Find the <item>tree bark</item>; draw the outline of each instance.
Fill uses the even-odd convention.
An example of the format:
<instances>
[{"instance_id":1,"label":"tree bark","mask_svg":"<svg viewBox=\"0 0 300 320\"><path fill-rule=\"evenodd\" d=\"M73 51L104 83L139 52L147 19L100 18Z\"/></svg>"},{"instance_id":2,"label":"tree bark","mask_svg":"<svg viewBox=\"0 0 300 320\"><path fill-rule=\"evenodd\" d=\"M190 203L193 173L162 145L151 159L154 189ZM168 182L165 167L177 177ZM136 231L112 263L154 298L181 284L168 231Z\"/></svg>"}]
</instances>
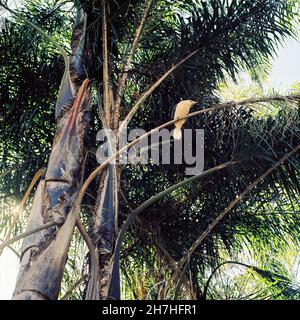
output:
<instances>
[{"instance_id":1,"label":"tree bark","mask_svg":"<svg viewBox=\"0 0 300 320\"><path fill-rule=\"evenodd\" d=\"M84 31L83 15L81 11L79 18L74 26L71 46L73 58L69 59L69 73L64 75L61 86L56 111L58 119L58 124L46 173L40 182L36 191L31 212L26 230L31 230L48 222L55 221L58 225L31 235L24 239L21 251L21 264L17 281L13 296L13 300L53 300L58 298L64 268L67 258L68 250L77 218L71 212L80 188L81 180L82 165L84 158L84 142L89 121L88 107L90 98L88 87L89 83L87 79L82 82L83 75L82 71L82 55L77 53L82 51ZM78 92L74 101L73 92Z\"/></svg>"},{"instance_id":2,"label":"tree bark","mask_svg":"<svg viewBox=\"0 0 300 320\"><path fill-rule=\"evenodd\" d=\"M113 164L110 164L108 168L103 172L98 193L97 204L95 214L93 236L94 241L98 249L99 255L99 267L98 286L100 299L104 300L109 298L120 299L119 278L115 280L113 287L115 290L111 291L112 271L114 262L111 260L113 253L116 235L117 215L114 198L115 191L114 172Z\"/></svg>"}]
</instances>

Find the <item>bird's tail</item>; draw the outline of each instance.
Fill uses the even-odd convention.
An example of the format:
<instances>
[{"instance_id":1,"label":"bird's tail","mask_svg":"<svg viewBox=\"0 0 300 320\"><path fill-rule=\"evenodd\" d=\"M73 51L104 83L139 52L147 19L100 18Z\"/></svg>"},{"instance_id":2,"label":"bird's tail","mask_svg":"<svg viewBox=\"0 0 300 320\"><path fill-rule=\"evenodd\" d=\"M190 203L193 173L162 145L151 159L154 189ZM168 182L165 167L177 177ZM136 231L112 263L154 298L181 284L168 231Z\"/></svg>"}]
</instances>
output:
<instances>
[{"instance_id":1,"label":"bird's tail","mask_svg":"<svg viewBox=\"0 0 300 320\"><path fill-rule=\"evenodd\" d=\"M182 138L182 134L181 129L177 128L175 128L173 134L174 139L176 140L180 140Z\"/></svg>"}]
</instances>

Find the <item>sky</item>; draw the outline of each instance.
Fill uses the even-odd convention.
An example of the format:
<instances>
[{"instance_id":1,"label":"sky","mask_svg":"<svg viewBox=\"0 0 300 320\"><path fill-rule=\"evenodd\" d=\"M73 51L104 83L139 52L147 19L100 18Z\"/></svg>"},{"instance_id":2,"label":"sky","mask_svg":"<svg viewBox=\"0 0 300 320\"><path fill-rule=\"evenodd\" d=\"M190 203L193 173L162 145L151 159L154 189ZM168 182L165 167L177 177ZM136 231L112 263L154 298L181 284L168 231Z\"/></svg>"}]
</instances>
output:
<instances>
[{"instance_id":1,"label":"sky","mask_svg":"<svg viewBox=\"0 0 300 320\"><path fill-rule=\"evenodd\" d=\"M300 41L292 40L288 40L283 47L278 50L278 55L272 62L272 69L270 74L267 80L267 85L274 88L278 90L282 93L289 89L294 82L300 82Z\"/></svg>"},{"instance_id":2,"label":"sky","mask_svg":"<svg viewBox=\"0 0 300 320\"><path fill-rule=\"evenodd\" d=\"M271 71L267 79L266 86L270 88L273 88L283 94L289 90L294 82L300 82L300 42L295 40L288 40L283 47L278 50L277 55L271 63L272 67ZM0 257L0 300L10 299L12 295L16 280L19 265L17 256L8 249L5 249Z\"/></svg>"},{"instance_id":3,"label":"sky","mask_svg":"<svg viewBox=\"0 0 300 320\"><path fill-rule=\"evenodd\" d=\"M19 265L19 258L9 249L4 249L4 250L0 258L0 300L3 300L10 299L12 295L14 288L18 271Z\"/></svg>"}]
</instances>

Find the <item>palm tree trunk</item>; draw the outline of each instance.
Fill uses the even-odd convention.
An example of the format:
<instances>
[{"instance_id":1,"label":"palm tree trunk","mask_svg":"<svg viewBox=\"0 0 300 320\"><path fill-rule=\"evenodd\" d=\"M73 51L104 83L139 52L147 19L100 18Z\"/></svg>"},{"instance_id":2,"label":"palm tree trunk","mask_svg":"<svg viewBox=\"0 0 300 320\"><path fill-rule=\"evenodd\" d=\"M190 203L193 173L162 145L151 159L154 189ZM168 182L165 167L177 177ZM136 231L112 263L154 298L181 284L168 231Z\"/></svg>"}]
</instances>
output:
<instances>
[{"instance_id":1,"label":"palm tree trunk","mask_svg":"<svg viewBox=\"0 0 300 320\"><path fill-rule=\"evenodd\" d=\"M88 117L89 97L88 86L89 80L84 80L83 56L90 58L92 39L87 43L87 38L85 34L87 27L82 11L78 10L71 43L72 53L67 70L62 78L60 92L56 105L57 130L54 140L46 174L39 184L34 197L33 205L26 230L31 230L52 221L57 222L57 226L46 229L25 238L22 246L21 265L13 297L20 300L29 299L39 300L58 299L62 277L68 250L76 222L76 218L73 214L72 210L80 189L85 156L84 143L89 121ZM93 241L99 253L98 296L102 299L112 298L120 299L119 265L112 260L117 229L118 203L118 184L115 164L111 164L102 173L102 178L98 192L93 225ZM103 81L105 84L104 101L107 126L114 122L110 118L113 109L109 98L107 45L104 41L103 48L106 63L103 73ZM90 281L87 288L93 287L94 283ZM107 36L103 30L103 36L107 41Z\"/></svg>"},{"instance_id":2,"label":"palm tree trunk","mask_svg":"<svg viewBox=\"0 0 300 320\"><path fill-rule=\"evenodd\" d=\"M115 205L115 181L113 164L110 164L107 170L103 172L101 181L98 193L98 197L95 217L93 229L93 238L99 253L99 267L98 286L100 299L107 299L110 297L116 299L120 299L120 291L119 278L115 280L113 287L116 290L111 290L112 273L114 262L111 260L113 253L116 235L117 217L117 213Z\"/></svg>"},{"instance_id":3,"label":"palm tree trunk","mask_svg":"<svg viewBox=\"0 0 300 320\"><path fill-rule=\"evenodd\" d=\"M76 53L82 50L84 31L83 15L81 14L74 27L71 47L74 58L69 61L69 73L65 73L62 82L56 112L59 117L58 124L46 173L40 182L36 191L31 212L26 230L31 230L48 222L55 221L58 225L34 234L24 239L22 246L21 264L13 298L17 300L50 300L58 298L63 271L67 258L67 254L77 218L71 212L80 188L81 180L82 165L84 158L84 141L88 125L88 115L89 97L88 86L89 82L86 78L82 84L83 75L80 61L82 57ZM75 100L72 93L77 92Z\"/></svg>"}]
</instances>

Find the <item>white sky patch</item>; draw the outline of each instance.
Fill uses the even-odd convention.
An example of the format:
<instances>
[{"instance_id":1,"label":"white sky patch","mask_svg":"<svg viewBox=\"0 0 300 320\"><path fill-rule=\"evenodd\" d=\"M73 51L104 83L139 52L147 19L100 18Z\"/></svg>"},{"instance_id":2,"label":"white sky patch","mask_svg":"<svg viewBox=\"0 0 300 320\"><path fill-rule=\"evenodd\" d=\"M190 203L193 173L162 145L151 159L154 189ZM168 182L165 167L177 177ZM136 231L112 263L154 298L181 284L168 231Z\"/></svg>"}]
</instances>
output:
<instances>
[{"instance_id":1,"label":"white sky patch","mask_svg":"<svg viewBox=\"0 0 300 320\"><path fill-rule=\"evenodd\" d=\"M267 79L267 85L279 91L279 92L283 92L291 88L291 85L295 82L300 82L300 41L294 40L289 40L284 47L280 48L278 52L278 56L274 58L274 61L271 61L272 67L269 77Z\"/></svg>"},{"instance_id":2,"label":"white sky patch","mask_svg":"<svg viewBox=\"0 0 300 320\"><path fill-rule=\"evenodd\" d=\"M0 300L6 300L11 299L16 281L17 276L19 267L19 259L10 249L6 248L0 257Z\"/></svg>"}]
</instances>

